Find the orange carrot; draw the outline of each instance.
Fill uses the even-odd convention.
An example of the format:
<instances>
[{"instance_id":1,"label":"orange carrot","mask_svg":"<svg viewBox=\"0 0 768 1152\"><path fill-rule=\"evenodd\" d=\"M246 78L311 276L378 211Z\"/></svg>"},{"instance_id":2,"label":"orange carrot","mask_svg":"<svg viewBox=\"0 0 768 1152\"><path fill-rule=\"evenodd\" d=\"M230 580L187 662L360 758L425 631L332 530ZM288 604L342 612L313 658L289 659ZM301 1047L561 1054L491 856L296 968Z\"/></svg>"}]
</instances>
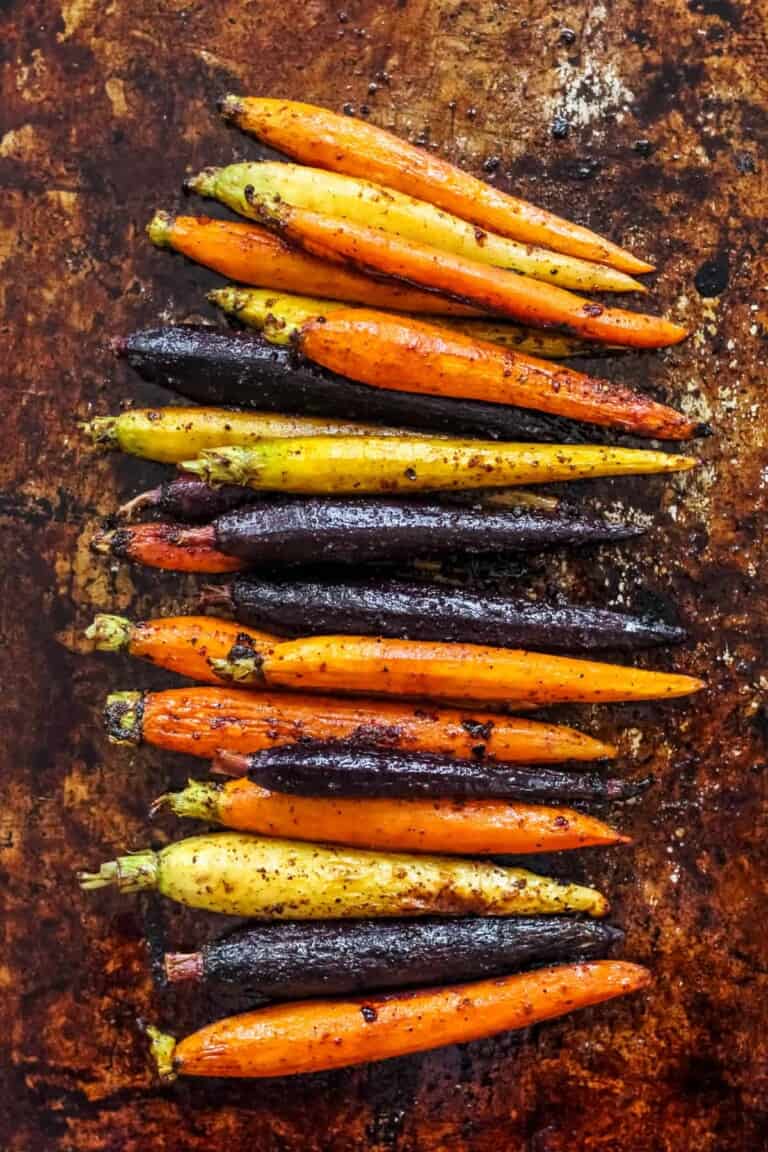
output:
<instances>
[{"instance_id":1,"label":"orange carrot","mask_svg":"<svg viewBox=\"0 0 768 1152\"><path fill-rule=\"evenodd\" d=\"M648 437L683 440L708 431L705 426L645 395L613 383L421 321L363 309L342 309L332 312L323 322L311 321L304 325L298 336L298 347L309 359L333 371L375 387L447 397L458 397L536 409Z\"/></svg>"},{"instance_id":2,"label":"orange carrot","mask_svg":"<svg viewBox=\"0 0 768 1152\"><path fill-rule=\"evenodd\" d=\"M225 554L214 547L214 533L210 526L191 527L187 525L148 522L113 531L100 532L92 541L91 548L98 553L127 559L147 566L176 571L207 573L225 573L237 571L247 567L247 562L234 556Z\"/></svg>"},{"instance_id":3,"label":"orange carrot","mask_svg":"<svg viewBox=\"0 0 768 1152\"><path fill-rule=\"evenodd\" d=\"M130 655L192 679L215 683L232 683L232 677L220 678L213 669L214 662L230 660L233 652L250 658L249 666L268 653L279 639L268 634L245 628L233 621L204 616L170 617L133 623L122 617L99 613L84 635L98 651L114 651L126 650Z\"/></svg>"},{"instance_id":4,"label":"orange carrot","mask_svg":"<svg viewBox=\"0 0 768 1152\"><path fill-rule=\"evenodd\" d=\"M219 103L222 114L242 128L303 163L367 179L431 203L480 226L526 242L612 266L633 274L649 271L654 267L587 229L517 198L506 194L437 157L426 149L418 148L369 123L333 113L321 107L291 101L228 95Z\"/></svg>"},{"instance_id":5,"label":"orange carrot","mask_svg":"<svg viewBox=\"0 0 768 1152\"><path fill-rule=\"evenodd\" d=\"M681 342L688 331L664 318L606 306L550 283L543 282L506 269L498 268L366 225L261 197L253 199L252 206L259 219L314 255L327 260L343 260L364 271L384 275L442 293L454 299L539 328L557 327L581 338L607 344L641 348L658 348Z\"/></svg>"},{"instance_id":6,"label":"orange carrot","mask_svg":"<svg viewBox=\"0 0 768 1152\"><path fill-rule=\"evenodd\" d=\"M195 687L154 693L124 692L109 696L104 718L110 735L117 742L138 743L143 741L165 749L211 759L221 750L246 753L301 741L357 740L361 743L470 758L478 755L505 762L553 763L570 760L584 761L616 756L616 748L569 728L491 712L427 707L423 704L365 699L347 700L317 695L256 693L212 687Z\"/></svg>"},{"instance_id":7,"label":"orange carrot","mask_svg":"<svg viewBox=\"0 0 768 1152\"><path fill-rule=\"evenodd\" d=\"M544 706L567 702L585 703L670 698L689 694L703 688L703 682L692 677L652 671L563 656L473 644L342 635L316 636L283 641L258 633L252 634L235 623L210 617L164 618L137 624L116 616L98 616L88 634L100 648L115 651L121 648L184 675L210 683L228 682L242 686L314 690L347 694L376 694L485 703L512 702L512 706Z\"/></svg>"},{"instance_id":8,"label":"orange carrot","mask_svg":"<svg viewBox=\"0 0 768 1152\"><path fill-rule=\"evenodd\" d=\"M158 212L148 227L149 238L159 247L169 247L235 281L264 288L351 302L365 302L370 306L398 311L456 316L478 316L478 309L394 282L386 283L312 256L287 244L265 229L246 223L204 217L176 216Z\"/></svg>"},{"instance_id":9,"label":"orange carrot","mask_svg":"<svg viewBox=\"0 0 768 1152\"><path fill-rule=\"evenodd\" d=\"M455 1043L463 1043L543 1021L648 987L651 974L639 965L618 961L598 961L547 968L473 983L390 995L375 993L350 1000L309 1001L271 1006L210 1024L178 1043L155 1029L149 1031L160 1075L169 1080L178 1075L234 1077L266 1077L319 1071L405 1055Z\"/></svg>"},{"instance_id":10,"label":"orange carrot","mask_svg":"<svg viewBox=\"0 0 768 1152\"><path fill-rule=\"evenodd\" d=\"M570 808L497 800L357 798L330 798L290 795L265 789L246 777L220 784L191 781L185 790L159 798L152 810L168 805L177 816L216 822L232 829L288 839L328 842L369 849L467 855L524 854L630 843L628 839L600 820Z\"/></svg>"}]
</instances>

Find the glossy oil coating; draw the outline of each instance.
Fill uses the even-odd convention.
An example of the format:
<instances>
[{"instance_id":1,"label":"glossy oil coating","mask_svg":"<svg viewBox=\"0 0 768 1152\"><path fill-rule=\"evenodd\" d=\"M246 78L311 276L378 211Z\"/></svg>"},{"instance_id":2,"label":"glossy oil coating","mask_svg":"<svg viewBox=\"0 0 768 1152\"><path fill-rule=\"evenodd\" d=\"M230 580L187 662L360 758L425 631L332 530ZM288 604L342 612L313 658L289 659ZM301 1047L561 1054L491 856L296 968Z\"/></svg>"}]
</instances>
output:
<instances>
[{"instance_id":1,"label":"glossy oil coating","mask_svg":"<svg viewBox=\"0 0 768 1152\"><path fill-rule=\"evenodd\" d=\"M685 630L657 619L629 615L594 606L505 598L448 586L392 580L367 581L311 580L273 581L242 576L222 588L210 589L209 603L234 614L238 622L290 635L346 633L372 633L381 636L428 640L444 640L512 647L541 648L548 650L586 651L600 649L634 650L656 645L681 643L685 638Z\"/></svg>"},{"instance_id":2,"label":"glossy oil coating","mask_svg":"<svg viewBox=\"0 0 768 1152\"><path fill-rule=\"evenodd\" d=\"M234 511L214 521L216 547L223 552L255 564L368 563L380 560L408 559L458 551L480 553L531 550L548 546L585 544L600 541L618 541L642 534L642 529L634 525L601 521L589 516L553 514L526 507L508 511L482 510L371 499L308 499L300 501L277 498L263 506Z\"/></svg>"},{"instance_id":3,"label":"glossy oil coating","mask_svg":"<svg viewBox=\"0 0 768 1152\"><path fill-rule=\"evenodd\" d=\"M322 369L285 347L278 347L253 334L222 331L209 326L182 325L140 330L116 342L116 349L145 379L205 404L236 404L267 411L285 411L317 416L334 416L349 420L405 425L421 429L500 439L561 443L603 442L609 439L603 429L550 415L478 401L466 401L370 387Z\"/></svg>"}]
</instances>

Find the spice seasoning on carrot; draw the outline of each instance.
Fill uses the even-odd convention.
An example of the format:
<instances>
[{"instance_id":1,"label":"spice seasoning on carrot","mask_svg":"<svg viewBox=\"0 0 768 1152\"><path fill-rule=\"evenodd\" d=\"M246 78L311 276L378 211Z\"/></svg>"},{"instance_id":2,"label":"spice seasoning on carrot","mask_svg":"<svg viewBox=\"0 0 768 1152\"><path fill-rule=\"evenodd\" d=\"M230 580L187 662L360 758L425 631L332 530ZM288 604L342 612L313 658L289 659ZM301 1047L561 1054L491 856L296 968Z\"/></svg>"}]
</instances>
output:
<instances>
[{"instance_id":1,"label":"spice seasoning on carrot","mask_svg":"<svg viewBox=\"0 0 768 1152\"><path fill-rule=\"evenodd\" d=\"M461 218L529 244L541 245L636 274L652 270L652 266L589 230L517 198L504 193L434 155L430 150L419 148L366 121L337 114L318 106L292 101L226 95L219 104L223 116L241 128L302 163L370 180L434 204Z\"/></svg>"},{"instance_id":2,"label":"spice seasoning on carrot","mask_svg":"<svg viewBox=\"0 0 768 1152\"><path fill-rule=\"evenodd\" d=\"M620 430L638 436L678 440L708 434L709 428L642 393L578 371L467 335L442 325L363 308L337 308L321 319L308 319L297 327L295 342L297 350L320 367L374 388L520 407ZM228 287L210 292L208 298L230 315L247 315L249 290ZM275 331L273 323L264 328L266 337L272 340Z\"/></svg>"},{"instance_id":3,"label":"spice seasoning on carrot","mask_svg":"<svg viewBox=\"0 0 768 1152\"><path fill-rule=\"evenodd\" d=\"M421 919L250 923L209 942L196 953L165 953L163 972L169 984L204 990L208 997L233 990L247 1001L280 1000L353 994L374 989L392 989L480 979L555 961L588 959L605 951L624 937L620 929L606 922L563 916L530 916L522 917L427 918Z\"/></svg>"},{"instance_id":4,"label":"spice seasoning on carrot","mask_svg":"<svg viewBox=\"0 0 768 1152\"><path fill-rule=\"evenodd\" d=\"M150 693L120 692L108 696L104 721L110 738L117 743L137 744L144 742L168 750L210 759L222 748L235 752L249 753L302 741L351 740L382 747L468 758L488 758L502 762L550 763L610 758L616 755L615 747L571 728L504 714L455 708L437 708L412 703L364 699L347 700L316 695L257 693L213 687L195 687Z\"/></svg>"},{"instance_id":5,"label":"spice seasoning on carrot","mask_svg":"<svg viewBox=\"0 0 768 1152\"><path fill-rule=\"evenodd\" d=\"M672 698L701 690L703 682L692 677L528 651L435 641L418 641L362 636L324 636L285 640L258 633L251 634L236 623L208 616L160 618L133 626L124 618L100 616L89 632L96 645L111 650L125 648L133 655L195 679L242 686L314 690L358 694L365 693L450 700L459 698L486 703L510 700L517 705L543 706L567 702L587 703Z\"/></svg>"},{"instance_id":6,"label":"spice seasoning on carrot","mask_svg":"<svg viewBox=\"0 0 768 1152\"><path fill-rule=\"evenodd\" d=\"M128 525L116 531L99 533L92 545L95 551L160 568L205 572L230 572L252 565L359 564L453 553L503 553L627 540L644 533L643 526L604 520L589 515L546 511L532 506L487 509L422 502L356 498L302 499L273 497L254 506L240 507L209 524L192 526L157 522Z\"/></svg>"},{"instance_id":7,"label":"spice seasoning on carrot","mask_svg":"<svg viewBox=\"0 0 768 1152\"><path fill-rule=\"evenodd\" d=\"M266 196L254 196L251 202L259 222L279 231L282 237L325 259L340 259L363 271L383 275L441 293L453 299L537 328L558 328L586 340L638 348L659 348L679 343L688 335L687 330L666 318L609 307L559 287L501 268L492 268L477 261L374 228L320 212L303 209Z\"/></svg>"},{"instance_id":8,"label":"spice seasoning on carrot","mask_svg":"<svg viewBox=\"0 0 768 1152\"><path fill-rule=\"evenodd\" d=\"M630 962L595 961L542 969L480 982L391 995L371 994L355 1000L323 1000L271 1006L213 1023L177 1043L171 1036L148 1028L160 1078L172 1081L177 1075L259 1077L313 1072L389 1058L478 1039L561 1016L572 1011L645 989L651 980L648 970Z\"/></svg>"},{"instance_id":9,"label":"spice seasoning on carrot","mask_svg":"<svg viewBox=\"0 0 768 1152\"><path fill-rule=\"evenodd\" d=\"M529 913L580 912L599 918L608 912L608 901L596 890L575 884L566 884L517 868L503 868L488 862L441 856L366 851L292 840L260 837L236 832L200 835L170 844L157 852L146 850L102 864L98 873L81 873L79 879L84 890L114 886L125 892L152 890L189 907L225 914L275 920L442 915L524 915Z\"/></svg>"}]
</instances>

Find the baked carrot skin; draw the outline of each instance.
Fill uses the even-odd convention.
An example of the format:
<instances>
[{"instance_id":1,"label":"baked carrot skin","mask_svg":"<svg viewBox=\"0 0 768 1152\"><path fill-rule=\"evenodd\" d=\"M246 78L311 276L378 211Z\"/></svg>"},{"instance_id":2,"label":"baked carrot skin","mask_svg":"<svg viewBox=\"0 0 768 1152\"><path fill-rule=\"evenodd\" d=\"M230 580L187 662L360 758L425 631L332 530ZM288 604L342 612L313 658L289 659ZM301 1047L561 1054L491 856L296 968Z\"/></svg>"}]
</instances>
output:
<instances>
[{"instance_id":1,"label":"baked carrot skin","mask_svg":"<svg viewBox=\"0 0 768 1152\"><path fill-rule=\"evenodd\" d=\"M216 684L229 683L242 686L316 690L347 694L380 694L452 700L462 698L487 704L508 699L520 705L543 706L567 702L598 702L666 698L689 694L704 686L696 678L542 653L472 644L342 635L310 637L281 641L264 633L251 633L234 622L208 616L160 618L135 625L121 617L99 615L87 634L98 646L110 650L126 649L130 654L190 678Z\"/></svg>"},{"instance_id":2,"label":"baked carrot skin","mask_svg":"<svg viewBox=\"0 0 768 1152\"><path fill-rule=\"evenodd\" d=\"M248 753L301 741L356 740L372 745L456 756L460 758L485 757L504 762L556 763L571 760L583 761L615 757L617 748L570 728L491 712L365 699L350 700L286 693L257 693L212 687L195 687L150 693L118 692L107 698L104 723L113 742L133 744L143 743L212 760L222 747L231 752Z\"/></svg>"},{"instance_id":3,"label":"baked carrot skin","mask_svg":"<svg viewBox=\"0 0 768 1152\"><path fill-rule=\"evenodd\" d=\"M215 574L235 572L247 567L247 562L218 550L215 546L215 536L210 526L195 527L160 522L140 524L114 531L101 532L92 540L91 547L96 553L125 559L148 566L166 570Z\"/></svg>"},{"instance_id":4,"label":"baked carrot skin","mask_svg":"<svg viewBox=\"0 0 768 1152\"><path fill-rule=\"evenodd\" d=\"M504 269L497 268L372 227L259 197L252 202L259 219L314 255L327 260L344 260L357 268L430 289L495 314L541 328L554 327L599 343L639 348L657 348L677 344L687 336L687 330L665 318L606 306L552 284Z\"/></svg>"},{"instance_id":5,"label":"baked carrot skin","mask_svg":"<svg viewBox=\"0 0 768 1152\"><path fill-rule=\"evenodd\" d=\"M178 816L214 821L232 829L289 839L327 842L380 850L454 854L463 855L524 854L623 844L631 841L602 821L572 808L493 800L367 798L361 799L297 796L271 791L244 777L223 784L191 782L185 790L159 798L152 811L167 805Z\"/></svg>"},{"instance_id":6,"label":"baked carrot skin","mask_svg":"<svg viewBox=\"0 0 768 1152\"><path fill-rule=\"evenodd\" d=\"M339 115L321 107L298 102L228 95L219 103L222 114L241 128L303 163L371 180L434 204L466 220L520 240L609 265L631 273L650 271L654 267L587 229L498 190L425 150L415 147L384 130L359 119Z\"/></svg>"},{"instance_id":7,"label":"baked carrot skin","mask_svg":"<svg viewBox=\"0 0 768 1152\"><path fill-rule=\"evenodd\" d=\"M339 635L304 638L280 643L257 666L254 675L275 687L333 692L354 692L443 699L465 699L487 703L508 700L518 704L545 706L568 702L587 703L672 698L700 690L705 684L694 677L652 671L582 659L521 650L495 648L479 645ZM246 684L247 672L234 661L231 675ZM225 667L216 664L217 674L226 675Z\"/></svg>"},{"instance_id":8,"label":"baked carrot skin","mask_svg":"<svg viewBox=\"0 0 768 1152\"><path fill-rule=\"evenodd\" d=\"M258 287L352 302L365 302L372 306L398 311L466 317L481 315L479 309L396 283L388 284L321 259L290 246L264 228L239 222L205 217L174 216L161 212L156 214L147 229L149 237L156 246L170 248L232 280Z\"/></svg>"},{"instance_id":9,"label":"baked carrot skin","mask_svg":"<svg viewBox=\"0 0 768 1152\"><path fill-rule=\"evenodd\" d=\"M230 659L233 651L254 661L264 657L279 639L266 633L244 628L234 622L207 616L166 617L153 620L132 622L120 616L98 614L84 635L98 651L124 651L133 657L146 660L160 667L195 680L213 683L231 683L231 679L221 679L214 670L214 662Z\"/></svg>"},{"instance_id":10,"label":"baked carrot skin","mask_svg":"<svg viewBox=\"0 0 768 1152\"><path fill-rule=\"evenodd\" d=\"M651 976L645 968L622 961L600 961L548 968L480 982L392 995L373 994L351 1000L310 1001L272 1006L213 1023L173 1046L168 1044L158 1070L162 1076L266 1077L319 1071L391 1058L522 1028L647 987Z\"/></svg>"},{"instance_id":11,"label":"baked carrot skin","mask_svg":"<svg viewBox=\"0 0 768 1152\"><path fill-rule=\"evenodd\" d=\"M299 335L299 349L313 362L370 386L447 397L456 397L531 408L647 437L681 440L705 433L706 428L673 409L622 386L466 336L439 326L364 309L343 309L331 313L323 323L309 321Z\"/></svg>"}]
</instances>

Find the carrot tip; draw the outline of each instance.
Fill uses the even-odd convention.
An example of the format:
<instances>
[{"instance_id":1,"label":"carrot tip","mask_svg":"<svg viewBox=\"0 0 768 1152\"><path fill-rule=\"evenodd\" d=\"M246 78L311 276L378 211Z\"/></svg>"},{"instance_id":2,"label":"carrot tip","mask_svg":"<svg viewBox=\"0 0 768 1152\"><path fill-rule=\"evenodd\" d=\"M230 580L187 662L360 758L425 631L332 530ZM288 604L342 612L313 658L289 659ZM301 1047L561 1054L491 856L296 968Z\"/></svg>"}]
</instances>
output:
<instances>
[{"instance_id":1,"label":"carrot tip","mask_svg":"<svg viewBox=\"0 0 768 1152\"><path fill-rule=\"evenodd\" d=\"M714 434L714 430L710 422L705 421L697 424L694 428L693 434L695 438L706 438L710 437Z\"/></svg>"}]
</instances>

